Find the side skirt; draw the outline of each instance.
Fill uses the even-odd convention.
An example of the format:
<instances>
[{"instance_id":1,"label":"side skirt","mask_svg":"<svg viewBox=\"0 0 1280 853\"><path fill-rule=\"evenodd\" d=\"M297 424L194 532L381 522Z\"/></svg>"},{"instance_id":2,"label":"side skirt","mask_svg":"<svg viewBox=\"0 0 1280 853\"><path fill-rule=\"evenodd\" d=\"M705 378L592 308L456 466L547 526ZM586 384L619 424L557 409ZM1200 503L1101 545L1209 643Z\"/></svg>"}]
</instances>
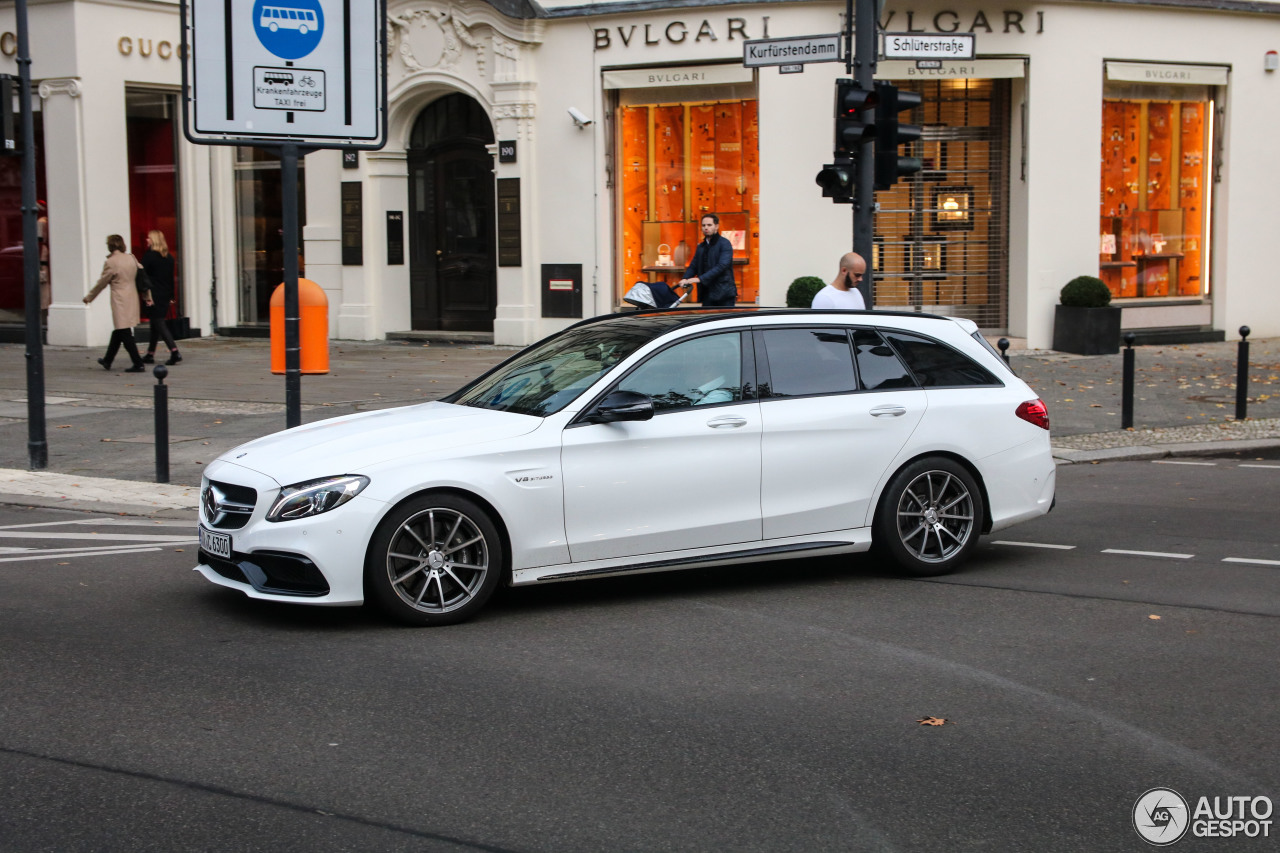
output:
<instances>
[{"instance_id":1,"label":"side skirt","mask_svg":"<svg viewBox=\"0 0 1280 853\"><path fill-rule=\"evenodd\" d=\"M630 574L636 574L774 560L792 557L812 557L863 552L870 548L870 530L864 529L851 536L851 540L794 542L769 546L754 545L748 548L687 553L677 557L634 563L611 561L609 565L566 564L521 570L513 573L513 586Z\"/></svg>"}]
</instances>

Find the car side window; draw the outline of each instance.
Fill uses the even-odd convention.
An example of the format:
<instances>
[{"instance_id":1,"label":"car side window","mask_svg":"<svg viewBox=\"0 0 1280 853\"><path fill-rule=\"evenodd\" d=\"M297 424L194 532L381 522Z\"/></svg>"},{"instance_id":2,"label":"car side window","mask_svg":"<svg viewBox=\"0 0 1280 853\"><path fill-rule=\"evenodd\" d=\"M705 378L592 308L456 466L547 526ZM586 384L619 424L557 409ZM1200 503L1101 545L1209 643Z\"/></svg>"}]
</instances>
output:
<instances>
[{"instance_id":1,"label":"car side window","mask_svg":"<svg viewBox=\"0 0 1280 853\"><path fill-rule=\"evenodd\" d=\"M886 341L876 331L865 329L857 329L852 333L856 360L862 388L866 390L888 390L898 388L916 388L916 383L909 371Z\"/></svg>"},{"instance_id":2,"label":"car side window","mask_svg":"<svg viewBox=\"0 0 1280 853\"><path fill-rule=\"evenodd\" d=\"M884 335L892 344L923 387L957 387L1001 384L990 372L963 354L941 342L922 336L904 332L884 330Z\"/></svg>"},{"instance_id":3,"label":"car side window","mask_svg":"<svg viewBox=\"0 0 1280 853\"><path fill-rule=\"evenodd\" d=\"M856 390L857 386L847 331L843 328L786 329L766 329L761 333L767 355L772 397L792 397L844 393Z\"/></svg>"},{"instance_id":4,"label":"car side window","mask_svg":"<svg viewBox=\"0 0 1280 853\"><path fill-rule=\"evenodd\" d=\"M634 370L618 384L617 389L645 394L653 399L655 411L660 412L743 400L741 334L736 332L698 337L678 343L654 355Z\"/></svg>"}]
</instances>

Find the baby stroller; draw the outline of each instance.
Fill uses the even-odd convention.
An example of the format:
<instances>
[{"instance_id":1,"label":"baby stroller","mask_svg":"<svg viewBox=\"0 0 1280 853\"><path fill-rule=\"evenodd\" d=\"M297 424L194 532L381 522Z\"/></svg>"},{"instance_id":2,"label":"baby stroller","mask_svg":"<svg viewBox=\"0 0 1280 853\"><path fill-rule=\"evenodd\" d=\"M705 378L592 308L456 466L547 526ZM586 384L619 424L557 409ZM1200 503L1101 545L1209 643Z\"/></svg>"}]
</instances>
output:
<instances>
[{"instance_id":1,"label":"baby stroller","mask_svg":"<svg viewBox=\"0 0 1280 853\"><path fill-rule=\"evenodd\" d=\"M664 282L651 282L639 281L623 295L623 301L642 309L665 309L677 307L688 295L688 289L677 297L675 290Z\"/></svg>"}]
</instances>

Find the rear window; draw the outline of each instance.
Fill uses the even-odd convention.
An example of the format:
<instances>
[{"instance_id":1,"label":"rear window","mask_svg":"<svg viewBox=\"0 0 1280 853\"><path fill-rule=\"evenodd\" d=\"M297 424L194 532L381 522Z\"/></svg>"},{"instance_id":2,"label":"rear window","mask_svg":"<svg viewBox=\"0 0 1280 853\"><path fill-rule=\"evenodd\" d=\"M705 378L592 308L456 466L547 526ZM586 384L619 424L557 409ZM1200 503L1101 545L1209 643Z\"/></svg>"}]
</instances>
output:
<instances>
[{"instance_id":1,"label":"rear window","mask_svg":"<svg viewBox=\"0 0 1280 853\"><path fill-rule=\"evenodd\" d=\"M877 332L865 329L856 329L853 333L854 347L858 370L863 388L867 390L888 390L898 388L913 388L917 385L910 373L894 351Z\"/></svg>"},{"instance_id":2,"label":"rear window","mask_svg":"<svg viewBox=\"0 0 1280 853\"><path fill-rule=\"evenodd\" d=\"M922 387L958 387L1002 384L989 371L958 351L936 340L906 332L882 330L885 338L889 340L912 372Z\"/></svg>"},{"instance_id":3,"label":"rear window","mask_svg":"<svg viewBox=\"0 0 1280 853\"><path fill-rule=\"evenodd\" d=\"M842 328L818 329L768 329L762 333L767 354L771 385L771 397L793 397L852 392L857 386L847 331Z\"/></svg>"}]
</instances>

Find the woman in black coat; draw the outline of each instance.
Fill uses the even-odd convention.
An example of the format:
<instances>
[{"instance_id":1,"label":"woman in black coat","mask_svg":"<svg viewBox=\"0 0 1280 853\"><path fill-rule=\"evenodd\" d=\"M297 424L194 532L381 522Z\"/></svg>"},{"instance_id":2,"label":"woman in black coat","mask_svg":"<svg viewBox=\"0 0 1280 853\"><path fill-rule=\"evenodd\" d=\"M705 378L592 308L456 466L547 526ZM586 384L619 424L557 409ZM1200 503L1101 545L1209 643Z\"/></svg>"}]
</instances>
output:
<instances>
[{"instance_id":1,"label":"woman in black coat","mask_svg":"<svg viewBox=\"0 0 1280 853\"><path fill-rule=\"evenodd\" d=\"M141 258L141 264L150 280L152 301L146 310L150 326L149 348L142 361L153 364L158 339L162 337L171 354L166 364L173 365L183 361L167 324L167 317L174 294L175 259L169 252L166 239L160 230L151 230L147 238L148 249Z\"/></svg>"}]
</instances>

